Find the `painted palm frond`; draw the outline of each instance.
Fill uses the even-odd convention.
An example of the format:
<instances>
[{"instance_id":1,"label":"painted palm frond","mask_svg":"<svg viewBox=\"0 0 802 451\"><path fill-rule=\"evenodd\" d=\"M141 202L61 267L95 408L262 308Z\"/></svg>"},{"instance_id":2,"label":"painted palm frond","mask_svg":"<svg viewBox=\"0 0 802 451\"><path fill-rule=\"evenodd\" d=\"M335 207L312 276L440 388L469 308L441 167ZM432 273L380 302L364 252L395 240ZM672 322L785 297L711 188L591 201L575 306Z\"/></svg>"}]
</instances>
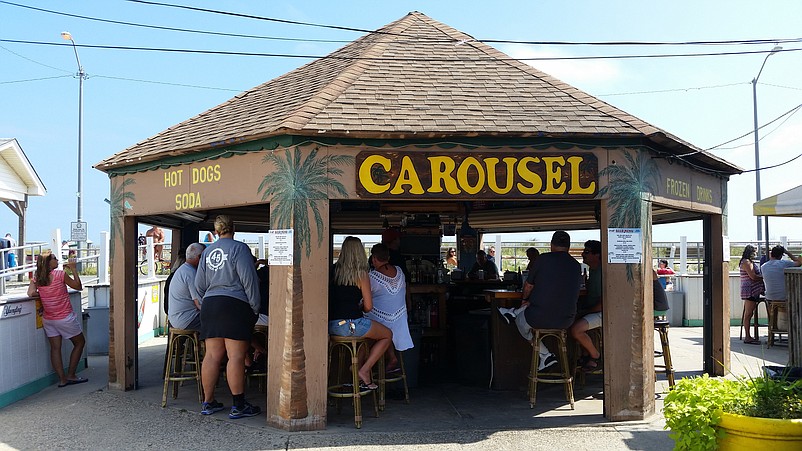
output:
<instances>
[{"instance_id":1,"label":"painted palm frond","mask_svg":"<svg viewBox=\"0 0 802 451\"><path fill-rule=\"evenodd\" d=\"M277 169L264 177L258 188L263 200L271 199L275 205L271 219L271 228L294 228L294 233L307 257L311 254L311 246L310 210L319 231L324 227L318 204L329 199L329 192L333 191L343 196L347 195L345 188L337 178L343 174L342 166L353 164L353 157L342 155L326 155L318 158L319 149L314 149L304 159L298 146L293 151L287 150L282 155L272 152L263 157L263 163L272 163ZM318 235L317 240L319 246L322 242L322 236Z\"/></svg>"},{"instance_id":2,"label":"painted palm frond","mask_svg":"<svg viewBox=\"0 0 802 451\"><path fill-rule=\"evenodd\" d=\"M119 235L122 235L122 225L121 223L126 207L131 205L129 201L136 202L135 194L131 192L127 191L127 187L135 183L135 180L131 178L125 178L120 184L112 184L112 190L110 194L110 213L111 219L110 248L110 254L113 258L116 240Z\"/></svg>"},{"instance_id":3,"label":"painted palm frond","mask_svg":"<svg viewBox=\"0 0 802 451\"><path fill-rule=\"evenodd\" d=\"M608 206L610 210L610 228L642 228L642 232L647 241L650 241L650 228L641 226L644 222L642 216L642 202L644 193L655 194L660 180L660 170L648 151L637 151L634 158L626 149L623 153L627 163L626 165L609 165L600 172L601 176L609 176L608 184L599 191L597 198L608 196ZM632 264L627 264L627 275L628 281L633 282L633 272Z\"/></svg>"}]
</instances>

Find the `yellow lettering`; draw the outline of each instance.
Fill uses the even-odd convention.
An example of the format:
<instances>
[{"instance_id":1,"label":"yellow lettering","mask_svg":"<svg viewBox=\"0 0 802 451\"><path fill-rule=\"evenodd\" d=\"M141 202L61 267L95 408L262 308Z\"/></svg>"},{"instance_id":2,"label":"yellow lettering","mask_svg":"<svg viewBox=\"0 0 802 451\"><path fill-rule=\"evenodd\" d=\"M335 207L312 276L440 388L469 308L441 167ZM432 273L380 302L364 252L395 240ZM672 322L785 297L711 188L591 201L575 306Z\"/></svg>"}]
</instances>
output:
<instances>
[{"instance_id":1,"label":"yellow lettering","mask_svg":"<svg viewBox=\"0 0 802 451\"><path fill-rule=\"evenodd\" d=\"M519 161L516 169L518 174L524 181L529 182L528 187L522 183L517 183L517 189L522 193L520 194L531 195L536 194L540 192L543 186L542 178L537 174L529 169L528 164L531 163L539 163L540 159L537 157L524 157Z\"/></svg>"},{"instance_id":2,"label":"yellow lettering","mask_svg":"<svg viewBox=\"0 0 802 451\"><path fill-rule=\"evenodd\" d=\"M464 159L458 168L457 173L457 179L459 184L467 194L476 194L481 191L482 188L485 183L485 174L484 169L477 159L473 157L469 157ZM476 184L471 187L468 177L468 173L471 167L475 168L478 176Z\"/></svg>"},{"instance_id":3,"label":"yellow lettering","mask_svg":"<svg viewBox=\"0 0 802 451\"><path fill-rule=\"evenodd\" d=\"M195 193L189 192L191 193L183 193L175 195L175 210L188 210L200 208L202 207L200 191Z\"/></svg>"},{"instance_id":4,"label":"yellow lettering","mask_svg":"<svg viewBox=\"0 0 802 451\"><path fill-rule=\"evenodd\" d=\"M704 187L697 186L697 201L701 202L710 203L712 204L713 202L712 190Z\"/></svg>"},{"instance_id":5,"label":"yellow lettering","mask_svg":"<svg viewBox=\"0 0 802 451\"><path fill-rule=\"evenodd\" d=\"M217 181L216 182L221 180L221 169L219 164L217 164L212 167L213 171L213 181Z\"/></svg>"},{"instance_id":6,"label":"yellow lettering","mask_svg":"<svg viewBox=\"0 0 802 451\"><path fill-rule=\"evenodd\" d=\"M183 168L182 170L168 171L164 172L164 188L171 187L180 186L182 183L182 178Z\"/></svg>"},{"instance_id":7,"label":"yellow lettering","mask_svg":"<svg viewBox=\"0 0 802 451\"><path fill-rule=\"evenodd\" d=\"M595 191L595 181L591 181L587 188L581 188L581 183L580 164L583 160L583 158L579 156L572 156L567 159L570 166L571 172L571 188L569 189L568 194L593 194Z\"/></svg>"},{"instance_id":8,"label":"yellow lettering","mask_svg":"<svg viewBox=\"0 0 802 451\"><path fill-rule=\"evenodd\" d=\"M363 161L359 169L359 179L365 190L372 194L380 194L386 192L390 187L390 183L382 184L377 184L372 176L372 170L375 165L380 165L387 173L391 168L391 159L378 155L371 155Z\"/></svg>"},{"instance_id":9,"label":"yellow lettering","mask_svg":"<svg viewBox=\"0 0 802 451\"><path fill-rule=\"evenodd\" d=\"M439 193L443 192L443 185L445 185L445 190L450 194L458 194L462 191L458 187L457 182L452 175L456 166L454 159L450 157L443 156L439 157L429 157L432 178L431 185L427 192L434 193Z\"/></svg>"},{"instance_id":10,"label":"yellow lettering","mask_svg":"<svg viewBox=\"0 0 802 451\"><path fill-rule=\"evenodd\" d=\"M546 180L545 184L546 188L543 190L543 194L561 194L565 193L566 185L562 180L562 171L561 167L565 164L565 159L562 157L543 157L542 159L545 165L546 172L545 176ZM556 163L560 166L555 167Z\"/></svg>"},{"instance_id":11,"label":"yellow lettering","mask_svg":"<svg viewBox=\"0 0 802 451\"><path fill-rule=\"evenodd\" d=\"M402 160L398 178L394 187L390 192L392 194L403 194L404 192L403 186L410 185L409 194L422 194L425 192L415 170L414 166L410 157L404 156Z\"/></svg>"},{"instance_id":12,"label":"yellow lettering","mask_svg":"<svg viewBox=\"0 0 802 451\"><path fill-rule=\"evenodd\" d=\"M484 160L487 167L488 187L494 192L500 194L507 194L513 187L513 181L515 173L514 170L514 166L517 159L512 157L507 157L502 160L506 166L506 188L500 188L497 183L495 167L500 160L497 158L490 158Z\"/></svg>"}]
</instances>

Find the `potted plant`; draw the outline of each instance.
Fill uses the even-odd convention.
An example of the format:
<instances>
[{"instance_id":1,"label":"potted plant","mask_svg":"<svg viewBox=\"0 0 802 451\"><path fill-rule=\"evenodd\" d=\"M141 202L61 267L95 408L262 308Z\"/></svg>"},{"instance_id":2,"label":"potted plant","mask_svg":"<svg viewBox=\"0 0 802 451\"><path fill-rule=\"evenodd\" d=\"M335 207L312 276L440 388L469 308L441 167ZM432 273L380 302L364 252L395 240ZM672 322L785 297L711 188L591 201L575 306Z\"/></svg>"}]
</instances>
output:
<instances>
[{"instance_id":1,"label":"potted plant","mask_svg":"<svg viewBox=\"0 0 802 451\"><path fill-rule=\"evenodd\" d=\"M770 449L774 451L802 449L802 380L789 376L788 369L780 373L773 372L772 367L766 367L760 377L712 378L705 376L681 379L665 398L663 413L666 420L666 429L671 429L670 437L675 440L675 450L695 450Z\"/></svg>"}]
</instances>

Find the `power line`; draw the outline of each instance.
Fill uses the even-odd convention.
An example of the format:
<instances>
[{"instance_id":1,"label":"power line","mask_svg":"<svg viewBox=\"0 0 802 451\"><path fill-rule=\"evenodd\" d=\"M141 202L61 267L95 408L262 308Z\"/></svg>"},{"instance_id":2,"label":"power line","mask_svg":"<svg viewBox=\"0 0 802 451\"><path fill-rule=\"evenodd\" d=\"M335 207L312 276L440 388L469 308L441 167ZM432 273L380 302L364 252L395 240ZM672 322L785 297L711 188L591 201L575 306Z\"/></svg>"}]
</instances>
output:
<instances>
[{"instance_id":1,"label":"power line","mask_svg":"<svg viewBox=\"0 0 802 451\"><path fill-rule=\"evenodd\" d=\"M685 92L697 90L711 89L718 88L729 87L746 84L752 84L748 82L740 82L736 83L731 83L727 84L703 86L699 87L677 88L658 90L642 91L618 93L604 94L594 95L597 97L603 97L620 96L629 95L652 94L660 93L679 92Z\"/></svg>"},{"instance_id":2,"label":"power line","mask_svg":"<svg viewBox=\"0 0 802 451\"><path fill-rule=\"evenodd\" d=\"M57 15L107 23L136 27L172 31L190 33L231 37L285 41L327 43L345 43L352 42L347 40L326 40L320 39L298 38L280 37L255 35L220 32L201 30L153 25L121 21L74 14L41 8L4 1L0 1L0 4L4 4Z\"/></svg>"},{"instance_id":3,"label":"power line","mask_svg":"<svg viewBox=\"0 0 802 451\"><path fill-rule=\"evenodd\" d=\"M154 81L121 77L100 75L96 75L92 78L102 78L116 80L137 82L144 83L164 85L182 87L186 87L202 89L215 90L235 92L239 93L245 91L243 90L232 89L226 88L205 86L188 84Z\"/></svg>"},{"instance_id":4,"label":"power line","mask_svg":"<svg viewBox=\"0 0 802 451\"><path fill-rule=\"evenodd\" d=\"M800 153L800 154L782 163L760 168L745 170L742 172L744 173L760 171L771 169L785 165L794 161L802 157L802 153Z\"/></svg>"},{"instance_id":5,"label":"power line","mask_svg":"<svg viewBox=\"0 0 802 451\"><path fill-rule=\"evenodd\" d=\"M55 76L38 78L18 80L4 81L0 81L0 84L10 84L28 82L34 81L38 81L54 79L69 77L72 77L72 75L58 75L60 76Z\"/></svg>"},{"instance_id":6,"label":"power line","mask_svg":"<svg viewBox=\"0 0 802 451\"><path fill-rule=\"evenodd\" d=\"M706 152L717 149L722 146L738 140L750 135L754 133L754 130L752 130L739 136L712 147L705 149L684 154L677 156L680 157L684 157L692 155L699 153ZM764 124L757 128L759 130L770 125L780 119L790 114L794 114L802 107L802 103L789 110L779 116Z\"/></svg>"},{"instance_id":7,"label":"power line","mask_svg":"<svg viewBox=\"0 0 802 451\"><path fill-rule=\"evenodd\" d=\"M329 59L353 61L423 62L441 62L445 63L464 62L482 62L499 61L503 62L522 61L548 61L575 60L648 59L685 57L728 56L771 53L772 51L766 50L722 52L659 54L622 55L580 56L509 58L499 58L492 56L473 58L433 58L401 57L376 57L350 56L331 54L323 56L315 55L271 53L185 49L103 45L75 44L76 47L92 49L123 50L150 51L171 53L208 54L233 56L275 57L301 59ZM22 40L0 39L0 42L35 45L58 46L72 46L72 44ZM785 49L773 52L794 52L802 50L802 49Z\"/></svg>"},{"instance_id":8,"label":"power line","mask_svg":"<svg viewBox=\"0 0 802 451\"><path fill-rule=\"evenodd\" d=\"M48 65L32 59L15 52L1 45L0 47L4 50L16 56L38 65L59 71L63 72L72 73L72 71L68 71L63 69Z\"/></svg>"}]
</instances>

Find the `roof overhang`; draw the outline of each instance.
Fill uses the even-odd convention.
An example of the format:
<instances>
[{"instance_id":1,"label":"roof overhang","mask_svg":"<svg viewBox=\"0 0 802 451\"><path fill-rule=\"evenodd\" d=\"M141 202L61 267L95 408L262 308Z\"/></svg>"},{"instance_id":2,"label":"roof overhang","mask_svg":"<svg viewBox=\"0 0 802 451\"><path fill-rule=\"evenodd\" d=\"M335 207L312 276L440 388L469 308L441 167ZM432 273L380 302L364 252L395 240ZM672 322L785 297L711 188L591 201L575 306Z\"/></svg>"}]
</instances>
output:
<instances>
[{"instance_id":1,"label":"roof overhang","mask_svg":"<svg viewBox=\"0 0 802 451\"><path fill-rule=\"evenodd\" d=\"M4 165L15 179L0 186L0 199L5 200L25 201L25 196L44 196L46 193L46 188L19 144L16 139L0 139L0 165Z\"/></svg>"}]
</instances>

